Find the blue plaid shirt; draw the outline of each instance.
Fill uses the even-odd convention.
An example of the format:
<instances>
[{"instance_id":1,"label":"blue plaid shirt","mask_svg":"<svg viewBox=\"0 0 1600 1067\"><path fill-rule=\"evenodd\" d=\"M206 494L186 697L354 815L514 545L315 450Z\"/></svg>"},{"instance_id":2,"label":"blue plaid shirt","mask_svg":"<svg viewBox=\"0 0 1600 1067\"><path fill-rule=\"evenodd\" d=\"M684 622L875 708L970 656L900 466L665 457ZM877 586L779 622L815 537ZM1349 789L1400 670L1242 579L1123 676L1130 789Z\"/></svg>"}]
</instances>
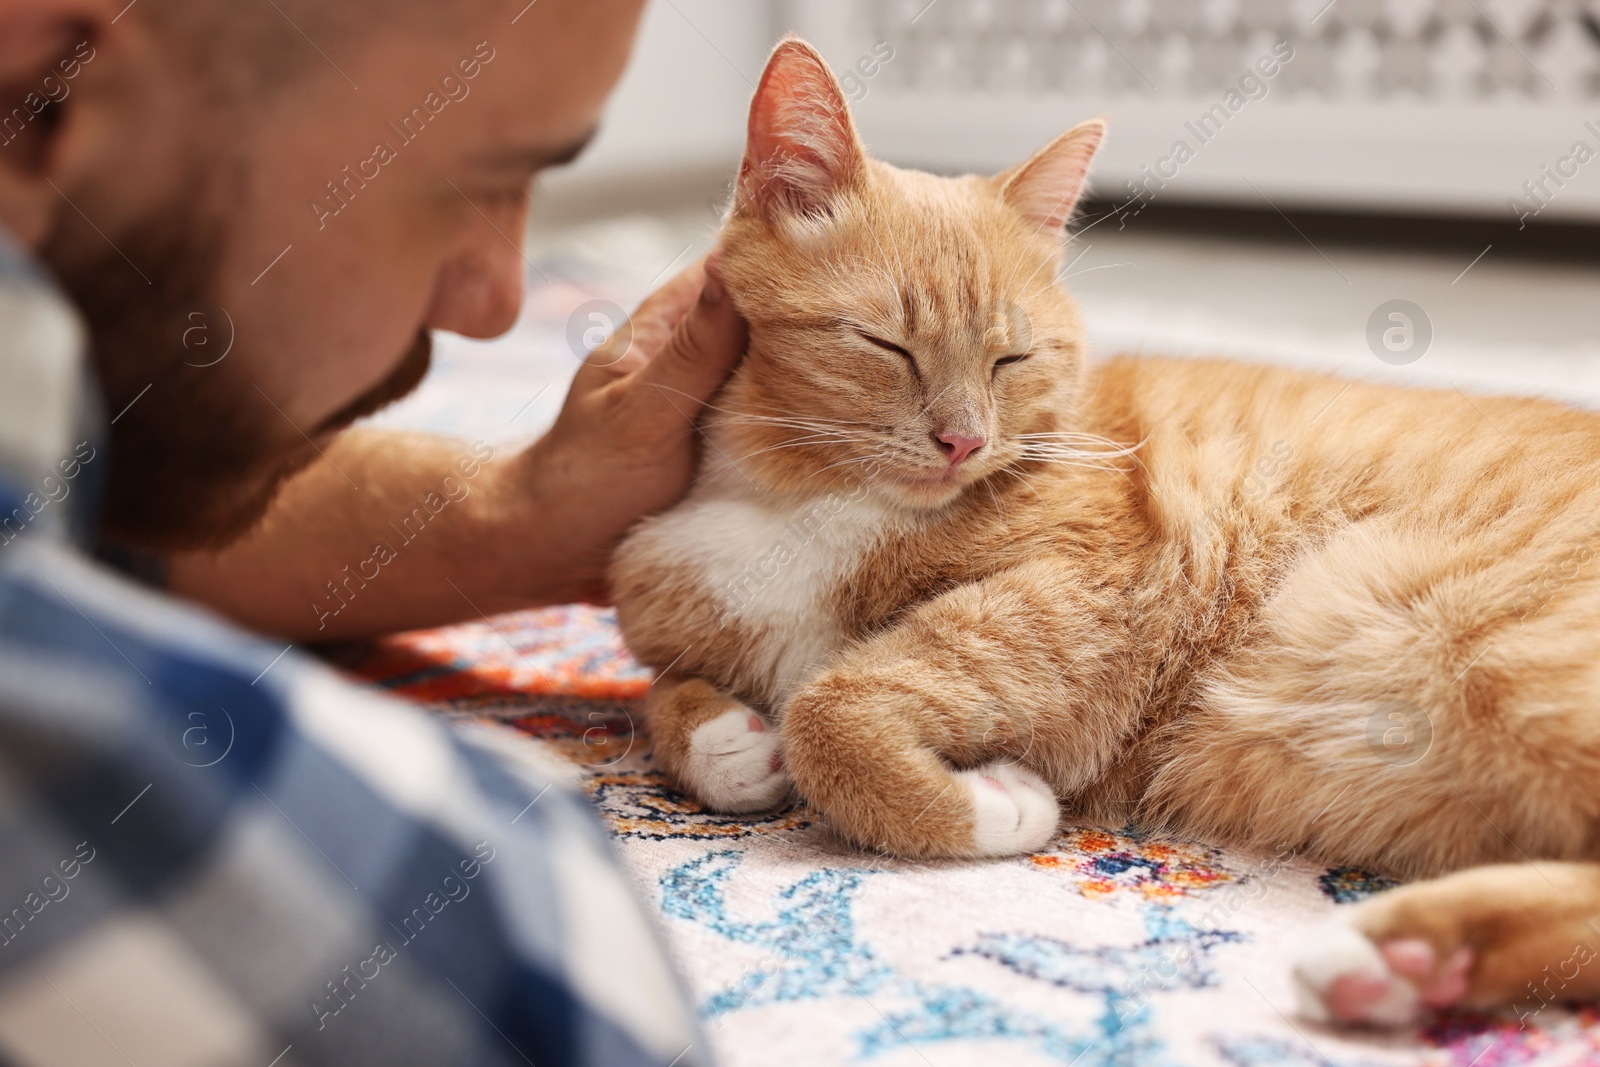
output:
<instances>
[{"instance_id":1,"label":"blue plaid shirt","mask_svg":"<svg viewBox=\"0 0 1600 1067\"><path fill-rule=\"evenodd\" d=\"M82 325L45 276L0 232L0 1062L18 1067L382 1065L683 1065L706 1062L704 1045L653 927L616 864L600 823L581 798L530 762L530 745L489 726L454 726L343 682L315 660L128 582L85 556L83 532L108 460L84 367Z\"/></svg>"}]
</instances>

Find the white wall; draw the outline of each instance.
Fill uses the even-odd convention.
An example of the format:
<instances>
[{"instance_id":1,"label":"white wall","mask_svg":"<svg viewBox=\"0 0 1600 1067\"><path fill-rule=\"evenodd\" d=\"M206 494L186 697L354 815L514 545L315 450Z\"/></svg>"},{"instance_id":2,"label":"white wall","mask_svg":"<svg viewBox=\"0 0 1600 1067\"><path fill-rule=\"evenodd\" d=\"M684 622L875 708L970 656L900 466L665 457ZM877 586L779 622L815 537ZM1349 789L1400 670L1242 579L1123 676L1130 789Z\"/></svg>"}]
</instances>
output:
<instances>
[{"instance_id":1,"label":"white wall","mask_svg":"<svg viewBox=\"0 0 1600 1067\"><path fill-rule=\"evenodd\" d=\"M607 109L599 138L575 165L542 180L543 198L558 205L580 203L591 194L639 199L651 183L711 174L731 176L742 148L746 114L757 78L779 29L772 5L761 0L651 0L630 66Z\"/></svg>"}]
</instances>

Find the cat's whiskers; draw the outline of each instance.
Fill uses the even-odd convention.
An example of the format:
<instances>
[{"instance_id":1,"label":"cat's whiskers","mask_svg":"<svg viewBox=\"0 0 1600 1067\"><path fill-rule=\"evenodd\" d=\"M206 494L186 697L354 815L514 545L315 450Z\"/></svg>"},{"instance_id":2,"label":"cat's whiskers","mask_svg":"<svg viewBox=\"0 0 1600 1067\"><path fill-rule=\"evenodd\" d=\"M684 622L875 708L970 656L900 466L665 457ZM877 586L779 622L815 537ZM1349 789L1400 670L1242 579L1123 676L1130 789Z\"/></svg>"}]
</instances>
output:
<instances>
[{"instance_id":1,"label":"cat's whiskers","mask_svg":"<svg viewBox=\"0 0 1600 1067\"><path fill-rule=\"evenodd\" d=\"M844 438L866 439L866 431L845 427L818 426L780 422L772 423L761 422L756 424L770 426L775 429L796 431L803 435L832 435ZM795 439L791 437L785 439Z\"/></svg>"},{"instance_id":2,"label":"cat's whiskers","mask_svg":"<svg viewBox=\"0 0 1600 1067\"><path fill-rule=\"evenodd\" d=\"M1143 439L1133 445L1123 445L1101 435L1077 431L1059 431L1013 435L1013 440L1020 443L1025 453L1083 458L1113 459L1133 456L1142 449L1148 439Z\"/></svg>"},{"instance_id":3,"label":"cat's whiskers","mask_svg":"<svg viewBox=\"0 0 1600 1067\"><path fill-rule=\"evenodd\" d=\"M807 480L837 468L871 462L878 459L878 450L874 448L866 453L847 457L822 467L808 476Z\"/></svg>"},{"instance_id":4,"label":"cat's whiskers","mask_svg":"<svg viewBox=\"0 0 1600 1067\"><path fill-rule=\"evenodd\" d=\"M1131 445L1123 445L1102 435L1079 431L1052 431L1012 435L1010 441L1017 451L1014 463L1033 462L1090 469L1112 470L1125 475L1131 468L1115 461L1131 458L1135 468L1140 464L1136 455L1147 441L1143 440Z\"/></svg>"},{"instance_id":5,"label":"cat's whiskers","mask_svg":"<svg viewBox=\"0 0 1600 1067\"><path fill-rule=\"evenodd\" d=\"M1048 258L1041 263L1018 288L1025 290L1022 297L1022 301L1029 300L1035 295L1055 284L1055 274L1060 268L1060 255L1052 259ZM1028 288L1037 276L1047 268L1051 270L1044 283L1033 289Z\"/></svg>"},{"instance_id":6,"label":"cat's whiskers","mask_svg":"<svg viewBox=\"0 0 1600 1067\"><path fill-rule=\"evenodd\" d=\"M1009 534L1011 529L1009 519L1009 514L1001 503L999 498L990 479L985 479L982 483L989 494L1000 517L1003 529Z\"/></svg>"},{"instance_id":7,"label":"cat's whiskers","mask_svg":"<svg viewBox=\"0 0 1600 1067\"><path fill-rule=\"evenodd\" d=\"M755 413L736 413L728 412L721 421L760 424L772 424L804 429L815 428L843 428L867 426L872 424L861 422L851 422L798 416L776 415L766 415ZM724 414L725 408L718 413Z\"/></svg>"},{"instance_id":8,"label":"cat's whiskers","mask_svg":"<svg viewBox=\"0 0 1600 1067\"><path fill-rule=\"evenodd\" d=\"M835 444L848 444L860 442L861 438L824 434L818 433L788 440L756 450L739 457L740 462L764 454L786 449L809 446Z\"/></svg>"},{"instance_id":9,"label":"cat's whiskers","mask_svg":"<svg viewBox=\"0 0 1600 1067\"><path fill-rule=\"evenodd\" d=\"M1135 468L1113 462L1120 458L1127 458L1127 454L1090 451L1066 447L1025 447L1018 450L1019 458L1039 462L1125 472Z\"/></svg>"},{"instance_id":10,"label":"cat's whiskers","mask_svg":"<svg viewBox=\"0 0 1600 1067\"><path fill-rule=\"evenodd\" d=\"M1013 478L1037 500L1042 499L1038 492L1027 478L1020 472L1015 469L1014 463L1008 463L996 469L995 473L1005 474Z\"/></svg>"},{"instance_id":11,"label":"cat's whiskers","mask_svg":"<svg viewBox=\"0 0 1600 1067\"><path fill-rule=\"evenodd\" d=\"M1071 450L1089 454L1117 457L1132 456L1141 450L1142 444L1128 445L1119 445L1114 442L1100 441L1087 441L1080 439L1034 439L1014 438L1018 445L1025 448L1064 450Z\"/></svg>"},{"instance_id":12,"label":"cat's whiskers","mask_svg":"<svg viewBox=\"0 0 1600 1067\"><path fill-rule=\"evenodd\" d=\"M1028 454L1061 456L1075 458L1113 460L1134 458L1134 453L1125 451L1085 448L1066 443L1051 443L1029 442L1020 444L1020 450Z\"/></svg>"},{"instance_id":13,"label":"cat's whiskers","mask_svg":"<svg viewBox=\"0 0 1600 1067\"><path fill-rule=\"evenodd\" d=\"M1139 450L1139 445L1120 445L1086 446L1076 442L1029 442L1020 439L1016 444L1020 450L1043 454L1058 454L1058 456L1080 456L1087 459L1131 459Z\"/></svg>"},{"instance_id":14,"label":"cat's whiskers","mask_svg":"<svg viewBox=\"0 0 1600 1067\"><path fill-rule=\"evenodd\" d=\"M1010 266L1007 273L1006 282L1002 292L1008 293L1016 292L1019 287L1014 284L1018 274L1025 264L1023 258L1019 255L1014 255L1010 261Z\"/></svg>"},{"instance_id":15,"label":"cat's whiskers","mask_svg":"<svg viewBox=\"0 0 1600 1067\"><path fill-rule=\"evenodd\" d=\"M795 411L780 411L776 416L752 411L743 411L714 404L704 401L683 390L668 386L656 385L659 390L677 393L697 403L701 408L746 420L764 422L779 422L786 419L796 422L812 423L818 425L871 427L879 425L868 421L830 419Z\"/></svg>"},{"instance_id":16,"label":"cat's whiskers","mask_svg":"<svg viewBox=\"0 0 1600 1067\"><path fill-rule=\"evenodd\" d=\"M1052 287L1059 286L1064 273L1088 252L1093 245L1087 244L1070 260L1062 264L1067 252L1080 242L1081 236L1091 226L1070 235L1064 243L1058 256L1037 268L1023 284L1025 288L1048 266L1050 270L1049 275L1036 288L1029 290L1023 298L1028 299Z\"/></svg>"},{"instance_id":17,"label":"cat's whiskers","mask_svg":"<svg viewBox=\"0 0 1600 1067\"><path fill-rule=\"evenodd\" d=\"M1021 439L1052 439L1065 438L1091 440L1118 447L1127 447L1103 435L1079 430L1081 431L1049 431L1017 434L1012 436Z\"/></svg>"}]
</instances>

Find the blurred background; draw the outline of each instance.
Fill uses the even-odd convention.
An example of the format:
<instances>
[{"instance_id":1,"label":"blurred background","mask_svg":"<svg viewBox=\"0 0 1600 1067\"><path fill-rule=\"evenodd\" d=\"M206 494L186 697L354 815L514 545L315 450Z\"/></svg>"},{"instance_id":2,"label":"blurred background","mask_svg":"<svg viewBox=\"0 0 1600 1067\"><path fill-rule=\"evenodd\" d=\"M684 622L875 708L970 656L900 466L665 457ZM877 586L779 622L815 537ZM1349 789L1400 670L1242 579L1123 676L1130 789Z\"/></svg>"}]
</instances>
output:
<instances>
[{"instance_id":1,"label":"blurred background","mask_svg":"<svg viewBox=\"0 0 1600 1067\"><path fill-rule=\"evenodd\" d=\"M713 243L742 148L747 105L772 43L792 29L819 46L840 75L864 140L879 159L943 173L1002 170L1085 117L1106 115L1112 127L1060 277L1082 305L1094 349L1230 355L1464 390L1539 393L1600 406L1600 0L772 0L652 0L633 61L594 147L575 166L542 181L530 241L528 311L509 337L486 345L445 338L433 383L381 420L504 438L526 437L552 418L578 358L643 295Z\"/></svg>"}]
</instances>

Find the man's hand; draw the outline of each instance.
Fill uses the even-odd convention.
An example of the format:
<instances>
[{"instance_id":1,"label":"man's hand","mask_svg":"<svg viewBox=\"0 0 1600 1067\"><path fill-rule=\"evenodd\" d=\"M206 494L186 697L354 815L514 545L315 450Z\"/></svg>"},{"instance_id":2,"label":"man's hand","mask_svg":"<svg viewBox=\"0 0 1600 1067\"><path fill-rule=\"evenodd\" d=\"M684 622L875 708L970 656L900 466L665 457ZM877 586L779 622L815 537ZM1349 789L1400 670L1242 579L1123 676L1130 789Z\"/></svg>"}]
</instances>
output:
<instances>
[{"instance_id":1,"label":"man's hand","mask_svg":"<svg viewBox=\"0 0 1600 1067\"><path fill-rule=\"evenodd\" d=\"M210 605L248 626L296 639L322 640L365 637L541 605L584 600L606 602L605 573L611 552L636 519L669 506L681 496L692 478L697 452L696 417L745 352L746 331L712 267L697 262L646 299L623 330L585 360L554 428L524 452L485 464L464 498L447 506L412 540L394 525L456 470L463 446L426 435L360 429L345 434L327 450L328 462L318 463L287 483L262 526L237 544L216 553L186 553L171 558L171 590ZM374 565L375 541L393 549L393 560Z\"/></svg>"},{"instance_id":2,"label":"man's hand","mask_svg":"<svg viewBox=\"0 0 1600 1067\"><path fill-rule=\"evenodd\" d=\"M536 508L528 538L544 543L542 558L569 561L565 574L529 575L540 585L559 580L559 592L547 600L607 602L603 575L612 550L636 519L667 507L683 495L693 475L700 439L695 423L702 408L746 351L745 327L723 290L714 258L690 266L645 300L625 326L591 354L575 378L562 412L548 434L514 461L505 474L524 483Z\"/></svg>"}]
</instances>

